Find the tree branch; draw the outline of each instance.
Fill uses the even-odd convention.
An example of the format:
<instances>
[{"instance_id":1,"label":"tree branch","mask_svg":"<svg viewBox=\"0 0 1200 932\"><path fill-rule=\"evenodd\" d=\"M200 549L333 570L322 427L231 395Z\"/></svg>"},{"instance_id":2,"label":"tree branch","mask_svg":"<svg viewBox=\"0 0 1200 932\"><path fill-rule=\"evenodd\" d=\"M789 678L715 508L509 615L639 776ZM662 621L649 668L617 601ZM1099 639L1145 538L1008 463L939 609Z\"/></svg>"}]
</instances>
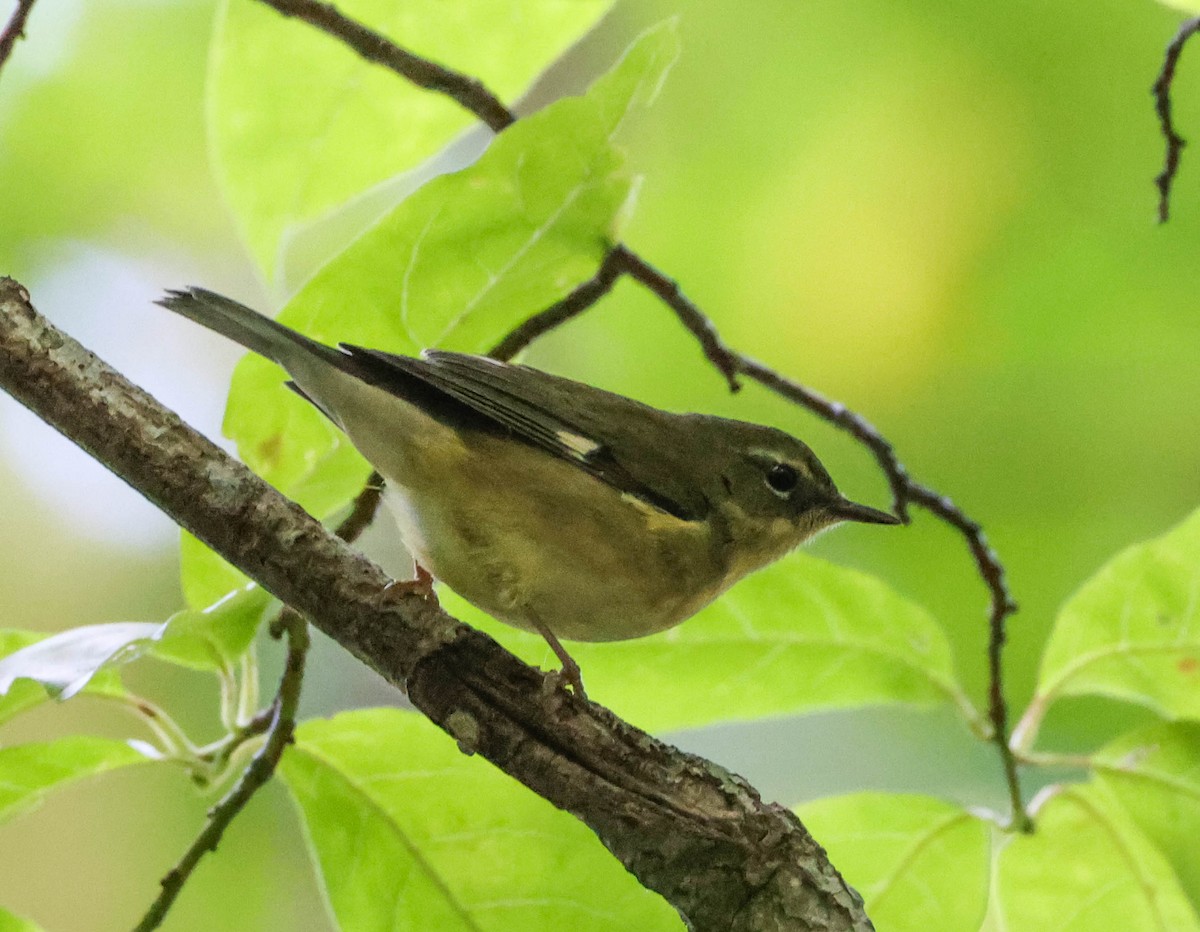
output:
<instances>
[{"instance_id":1,"label":"tree branch","mask_svg":"<svg viewBox=\"0 0 1200 932\"><path fill-rule=\"evenodd\" d=\"M400 47L385 37L339 12L333 5L313 0L261 0L284 16L297 18L337 38L367 60L385 67L420 87L451 97L497 133L516 121L516 117L502 102L479 81L416 55Z\"/></svg>"},{"instance_id":2,"label":"tree branch","mask_svg":"<svg viewBox=\"0 0 1200 932\"><path fill-rule=\"evenodd\" d=\"M180 860L161 880L159 895L135 928L135 932L148 932L159 927L190 876L205 854L216 849L226 829L258 790L271 779L286 747L293 741L296 715L310 640L305 619L286 607L279 620L288 637L288 653L278 692L272 706L272 717L263 746L257 751L233 788L210 810L205 827Z\"/></svg>"},{"instance_id":3,"label":"tree branch","mask_svg":"<svg viewBox=\"0 0 1200 932\"><path fill-rule=\"evenodd\" d=\"M17 6L9 20L0 34L0 70L5 65L11 54L17 40L24 37L24 30L29 15L32 10L35 0L17 0Z\"/></svg>"},{"instance_id":4,"label":"tree branch","mask_svg":"<svg viewBox=\"0 0 1200 932\"><path fill-rule=\"evenodd\" d=\"M0 279L0 386L148 498L179 523L409 695L414 706L458 740L465 752L480 754L549 801L582 819L642 883L660 893L698 930L870 930L859 900L789 809L764 802L748 784L711 763L661 743L597 707L547 685L546 675L526 666L486 636L461 624L417 595L380 599L387 575L161 405L35 313L26 291L11 279Z\"/></svg>"},{"instance_id":5,"label":"tree branch","mask_svg":"<svg viewBox=\"0 0 1200 932\"><path fill-rule=\"evenodd\" d=\"M1178 170L1183 149L1187 143L1175 129L1172 116L1171 92L1178 63L1184 47L1188 40L1200 30L1200 16L1184 22L1166 49L1161 69L1152 89L1156 112L1166 145L1163 169L1154 181L1159 191L1158 220L1164 224L1169 218L1170 197L1173 183Z\"/></svg>"}]
</instances>

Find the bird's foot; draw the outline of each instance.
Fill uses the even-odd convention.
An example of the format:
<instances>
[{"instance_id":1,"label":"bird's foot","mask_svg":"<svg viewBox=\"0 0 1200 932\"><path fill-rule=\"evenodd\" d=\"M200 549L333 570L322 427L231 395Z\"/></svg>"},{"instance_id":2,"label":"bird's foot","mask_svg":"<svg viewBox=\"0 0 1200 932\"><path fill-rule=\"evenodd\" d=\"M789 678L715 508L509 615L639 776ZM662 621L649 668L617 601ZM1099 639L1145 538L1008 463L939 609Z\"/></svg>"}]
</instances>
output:
<instances>
[{"instance_id":1,"label":"bird's foot","mask_svg":"<svg viewBox=\"0 0 1200 932\"><path fill-rule=\"evenodd\" d=\"M548 672L544 682L544 693L548 695L561 688L569 687L573 694L584 701L588 701L578 665L572 661L569 666L565 664L562 668Z\"/></svg>"},{"instance_id":2,"label":"bird's foot","mask_svg":"<svg viewBox=\"0 0 1200 932\"><path fill-rule=\"evenodd\" d=\"M549 628L535 620L535 626L563 665L560 670L549 673L545 680L545 691L549 693L563 686L569 686L576 697L588 702L588 698L583 685L580 668Z\"/></svg>"},{"instance_id":3,"label":"bird's foot","mask_svg":"<svg viewBox=\"0 0 1200 932\"><path fill-rule=\"evenodd\" d=\"M416 595L436 606L440 605L434 586L434 579L430 573L418 564L414 564L415 578L411 580L390 580L385 586L381 594L381 599L386 603L392 603L397 602L410 595Z\"/></svg>"}]
</instances>

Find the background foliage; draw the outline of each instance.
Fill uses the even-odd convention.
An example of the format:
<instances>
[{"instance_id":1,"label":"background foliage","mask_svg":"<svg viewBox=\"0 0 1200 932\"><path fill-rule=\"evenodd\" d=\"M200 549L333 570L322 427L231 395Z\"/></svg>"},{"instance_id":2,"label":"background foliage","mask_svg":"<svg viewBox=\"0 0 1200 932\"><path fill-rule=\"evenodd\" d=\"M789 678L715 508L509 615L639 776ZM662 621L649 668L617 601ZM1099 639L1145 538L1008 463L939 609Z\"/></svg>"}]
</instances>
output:
<instances>
[{"instance_id":1,"label":"background foliage","mask_svg":"<svg viewBox=\"0 0 1200 932\"><path fill-rule=\"evenodd\" d=\"M1171 226L1154 228L1151 178L1161 152L1146 92L1175 17L1151 5L1094 6L855 3L719 5L624 9L542 86L580 90L647 23L679 8L682 55L653 109L622 129L633 170L646 174L626 237L687 287L733 343L867 413L896 443L908 465L986 522L1024 609L1013 623L1009 693L1019 709L1039 684L1073 691L1054 660L1078 650L1082 634L1104 643L1100 608L1125 603L1133 555L1107 570L1064 609L1064 623L1039 671L1039 655L1058 607L1115 550L1177 524L1196 504L1200 414L1194 250L1200 200L1186 163ZM42 1L0 88L0 265L29 284L42 309L215 433L223 378L200 379L202 338L142 304L162 288L196 280L265 306L295 290L341 224L378 214L410 181L393 182L280 255L258 241L260 287L204 156L202 84L212 7ZM704 660L704 643L593 647L579 653L593 693L647 727L682 728L732 715L775 719L675 735L788 802L862 789L919 790L968 804L1002 804L998 768L945 709L778 718L823 703L785 691L792 654L814 652L792 626L763 614L753 591L802 575L839 593L855 583L802 557L736 591L707 630L736 625L747 600L771 645L757 655ZM46 630L122 618L163 619L178 607L170 533L5 400L0 408L7 570L0 578L4 627ZM127 927L198 823L206 801L186 794L183 772L137 766L63 795L3 829L0 901L54 929ZM882 483L859 448L752 388L732 399L664 310L625 284L600 310L537 348L535 362L660 404L774 422L808 438L851 494L882 500ZM1146 802L1120 763L1136 748L1159 748L1138 763L1166 783L1193 772L1194 728L1156 724L1148 711L1084 697L1054 707L1044 743L1071 750L1111 743L1098 784L1051 800L1044 817L1120 866L1131 849L1155 876L1169 876L1139 832L1171 852L1171 833L1197 817L1150 806L1131 830L1121 814ZM957 539L921 518L910 531L846 528L817 542L820 555L885 577L900 594L886 612L910 627L870 632L890 650L916 630L947 672L952 656L968 694L981 695L983 596ZM322 928L300 830L277 792L232 833L172 916L174 927ZM900 869L859 880L835 839L856 820L916 840L936 875L939 855L966 864L982 847L980 824L937 802L889 804L889 797L866 796L803 810L880 917L917 910ZM102 703L39 709L5 727L3 746L79 731L126 735L126 722ZM393 700L332 652L309 681L308 714ZM315 780L355 782L309 756L293 758L286 772L311 840L330 827L304 800ZM1018 890L1053 852L1053 833L1008 847L996 881ZM131 668L138 691L178 696L212 688L193 674ZM1148 671L1157 709L1194 716L1196 685ZM331 266L288 309L311 323L342 284ZM278 478L320 511L337 503L339 488L300 470ZM531 73L497 76L470 56L471 22L459 23L458 63L514 93ZM224 589L190 550L188 599L198 608ZM836 706L873 702L862 654L830 659L858 670ZM134 761L125 745L83 738L95 772ZM1137 878L1096 908L1136 929ZM991 920L1018 929L1059 906L1019 901ZM671 681L654 655L694 651L696 682ZM381 845L396 835L394 799L373 799ZM104 892L84 913L61 888L65 876ZM1162 893L1169 928L1189 928L1183 892ZM213 730L210 693L183 714L188 728ZM1152 606L1133 620L1149 641L1167 639ZM918 703L947 692L920 676L905 688ZM308 187L300 216L344 195ZM1171 866L1195 903L1195 869L1185 858ZM336 910L353 910L362 890L329 890ZM329 468L354 474L354 459L332 446ZM1185 132L1200 120L1184 93L1177 107ZM973 929L975 901L964 897L956 920ZM455 892L454 902L490 903L488 891ZM407 169L425 155L409 131ZM1186 582L1166 604L1186 609ZM1139 723L1154 737L1116 737ZM385 712L379 728L412 728ZM400 99L400 82L372 76ZM263 608L248 596L244 618Z\"/></svg>"}]
</instances>

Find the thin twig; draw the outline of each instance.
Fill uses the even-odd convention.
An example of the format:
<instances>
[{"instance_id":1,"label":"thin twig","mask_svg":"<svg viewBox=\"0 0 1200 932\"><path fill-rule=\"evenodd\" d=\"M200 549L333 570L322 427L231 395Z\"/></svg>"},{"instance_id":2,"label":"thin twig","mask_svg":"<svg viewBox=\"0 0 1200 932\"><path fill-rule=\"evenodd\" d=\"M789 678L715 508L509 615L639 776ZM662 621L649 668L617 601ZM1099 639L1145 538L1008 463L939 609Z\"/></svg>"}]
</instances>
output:
<instances>
[{"instance_id":1,"label":"thin twig","mask_svg":"<svg viewBox=\"0 0 1200 932\"><path fill-rule=\"evenodd\" d=\"M1001 655L1006 639L1006 619L1018 608L1007 588L1003 565L988 544L980 526L947 498L911 479L888 443L870 423L852 411L730 349L721 339L711 319L684 295L678 284L624 245L618 244L611 250L596 275L557 304L526 321L503 339L491 352L499 358L509 358L538 337L582 313L606 295L621 274L629 275L658 296L698 340L706 357L721 372L734 392L740 387L736 375L743 374L813 412L851 434L871 450L888 478L897 515L908 521L907 504L922 506L963 534L990 593L989 658L989 714L1013 804L1013 825L1023 829L1029 826L1017 778L1017 763L1008 745L1008 715L1003 693ZM383 64L405 77L417 72L419 85L441 91L494 129L500 130L517 119L479 82L418 57L317 0L261 0L286 15L305 19L371 61Z\"/></svg>"},{"instance_id":2,"label":"thin twig","mask_svg":"<svg viewBox=\"0 0 1200 932\"><path fill-rule=\"evenodd\" d=\"M418 86L450 97L480 119L496 133L515 122L516 116L479 81L409 52L359 22L344 15L332 5L314 0L261 0L283 15L303 20L341 41L367 60L390 69Z\"/></svg>"},{"instance_id":3,"label":"thin twig","mask_svg":"<svg viewBox=\"0 0 1200 932\"><path fill-rule=\"evenodd\" d=\"M678 283L661 272L649 263L623 245L618 245L613 251L621 255L627 274L647 288L674 311L680 321L698 341L706 357L725 378L732 392L740 391L740 386L736 377L742 360L740 356L724 344L711 320L683 293Z\"/></svg>"},{"instance_id":4,"label":"thin twig","mask_svg":"<svg viewBox=\"0 0 1200 932\"><path fill-rule=\"evenodd\" d=\"M264 742L229 793L210 810L206 826L175 866L163 877L159 895L136 927L134 932L146 932L158 928L195 868L207 852L215 851L226 829L257 791L270 780L287 745L293 741L296 714L303 678L305 660L310 641L306 622L300 615L285 608L284 620L289 642L286 664L273 706L273 717Z\"/></svg>"},{"instance_id":5,"label":"thin twig","mask_svg":"<svg viewBox=\"0 0 1200 932\"><path fill-rule=\"evenodd\" d=\"M590 279L584 282L559 302L525 320L504 337L488 354L493 358L506 361L511 359L541 336L556 328L589 309L611 290L624 271L618 250L612 250L606 256L596 274Z\"/></svg>"},{"instance_id":6,"label":"thin twig","mask_svg":"<svg viewBox=\"0 0 1200 932\"><path fill-rule=\"evenodd\" d=\"M1185 139L1179 135L1173 124L1171 94L1177 66L1185 44L1194 35L1200 31L1200 16L1184 22L1166 49L1161 69L1152 89L1155 107L1166 146L1163 169L1154 181L1159 191L1158 220L1164 224L1169 218L1170 197L1172 186L1179 167L1182 151L1186 144Z\"/></svg>"},{"instance_id":7,"label":"thin twig","mask_svg":"<svg viewBox=\"0 0 1200 932\"><path fill-rule=\"evenodd\" d=\"M24 37L24 31L27 19L33 7L35 0L18 0L16 9L0 34L0 69L4 66L9 58L17 40Z\"/></svg>"},{"instance_id":8,"label":"thin twig","mask_svg":"<svg viewBox=\"0 0 1200 932\"><path fill-rule=\"evenodd\" d=\"M336 535L348 543L355 541L372 522L378 509L384 488L384 478L377 472L372 472L363 488L355 499L350 513L339 525L335 531Z\"/></svg>"},{"instance_id":9,"label":"thin twig","mask_svg":"<svg viewBox=\"0 0 1200 932\"><path fill-rule=\"evenodd\" d=\"M894 452L894 448L872 424L856 412L726 346L707 317L679 291L674 282L649 276L638 278L672 308L691 332L697 335L708 359L733 383L739 373L803 407L852 436L870 450L889 483L895 513L907 523L909 504L921 507L962 533L990 596L988 653L989 673L989 716L992 726L992 738L1001 759L1012 806L1012 825L1023 832L1031 827L1022 799L1016 759L1008 743L1008 710L1003 692L1002 651L1007 638L1006 621L1018 608L1007 586L1004 566L988 542L980 524L967 516L951 499L912 479Z\"/></svg>"},{"instance_id":10,"label":"thin twig","mask_svg":"<svg viewBox=\"0 0 1200 932\"><path fill-rule=\"evenodd\" d=\"M1025 831L1029 825L1020 793L1017 762L1008 744L1008 713L1002 686L1002 649L1006 639L1006 619L1018 609L1006 585L1004 565L989 544L980 524L967 516L953 501L911 478L890 444L871 423L854 411L726 346L711 321L683 294L677 284L621 245L610 252L597 274L557 304L523 322L499 343L491 354L502 359L510 358L537 338L582 313L609 292L623 273L643 283L674 311L685 326L698 340L706 356L737 391L737 375L745 376L810 411L854 437L871 451L890 486L895 514L909 522L909 505L920 506L962 533L990 596L988 657L989 665L989 716L993 740L1000 755L1013 807L1013 826Z\"/></svg>"}]
</instances>

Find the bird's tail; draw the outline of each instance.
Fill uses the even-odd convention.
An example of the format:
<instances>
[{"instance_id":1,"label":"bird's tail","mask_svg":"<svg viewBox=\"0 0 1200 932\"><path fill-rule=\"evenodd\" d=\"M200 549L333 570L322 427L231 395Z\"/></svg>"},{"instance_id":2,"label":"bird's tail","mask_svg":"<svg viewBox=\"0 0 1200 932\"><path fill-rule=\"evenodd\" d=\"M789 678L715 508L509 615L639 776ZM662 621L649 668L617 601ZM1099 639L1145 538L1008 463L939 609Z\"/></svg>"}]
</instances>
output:
<instances>
[{"instance_id":1,"label":"bird's tail","mask_svg":"<svg viewBox=\"0 0 1200 932\"><path fill-rule=\"evenodd\" d=\"M347 355L335 349L313 340L233 300L199 287L194 287L184 290L172 290L156 303L204 326L279 364L290 371L298 349L331 362L341 368Z\"/></svg>"}]
</instances>

